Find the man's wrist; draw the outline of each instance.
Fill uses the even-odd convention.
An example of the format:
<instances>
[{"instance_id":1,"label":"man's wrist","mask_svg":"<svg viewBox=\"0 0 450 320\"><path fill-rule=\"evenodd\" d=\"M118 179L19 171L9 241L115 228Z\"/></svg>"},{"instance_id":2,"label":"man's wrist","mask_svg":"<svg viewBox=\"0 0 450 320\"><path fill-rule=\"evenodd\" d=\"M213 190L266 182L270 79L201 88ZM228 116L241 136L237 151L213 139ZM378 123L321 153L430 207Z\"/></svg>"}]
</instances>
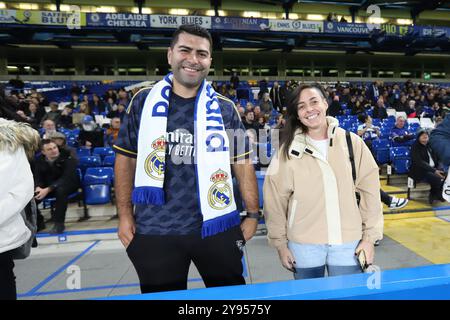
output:
<instances>
[{"instance_id":1,"label":"man's wrist","mask_svg":"<svg viewBox=\"0 0 450 320\"><path fill-rule=\"evenodd\" d=\"M262 218L262 214L261 211L257 210L259 211L247 211L246 216L246 218L250 218L260 220L258 219Z\"/></svg>"}]
</instances>

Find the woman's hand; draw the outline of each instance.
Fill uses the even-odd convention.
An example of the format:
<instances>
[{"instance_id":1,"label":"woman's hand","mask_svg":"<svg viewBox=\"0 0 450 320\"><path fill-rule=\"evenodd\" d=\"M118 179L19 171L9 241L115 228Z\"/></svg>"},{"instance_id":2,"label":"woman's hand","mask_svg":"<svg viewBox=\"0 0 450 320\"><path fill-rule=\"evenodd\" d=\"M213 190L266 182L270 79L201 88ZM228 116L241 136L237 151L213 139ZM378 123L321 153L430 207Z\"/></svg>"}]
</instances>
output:
<instances>
[{"instance_id":1,"label":"woman's hand","mask_svg":"<svg viewBox=\"0 0 450 320\"><path fill-rule=\"evenodd\" d=\"M292 272L295 272L295 268L296 263L294 257L290 251L287 247L283 247L278 249L278 252L280 260L283 266L283 267Z\"/></svg>"},{"instance_id":2,"label":"woman's hand","mask_svg":"<svg viewBox=\"0 0 450 320\"><path fill-rule=\"evenodd\" d=\"M370 242L365 240L361 240L355 251L356 256L361 250L364 250L366 257L366 262L368 265L373 264L375 251L374 249L374 245Z\"/></svg>"}]
</instances>

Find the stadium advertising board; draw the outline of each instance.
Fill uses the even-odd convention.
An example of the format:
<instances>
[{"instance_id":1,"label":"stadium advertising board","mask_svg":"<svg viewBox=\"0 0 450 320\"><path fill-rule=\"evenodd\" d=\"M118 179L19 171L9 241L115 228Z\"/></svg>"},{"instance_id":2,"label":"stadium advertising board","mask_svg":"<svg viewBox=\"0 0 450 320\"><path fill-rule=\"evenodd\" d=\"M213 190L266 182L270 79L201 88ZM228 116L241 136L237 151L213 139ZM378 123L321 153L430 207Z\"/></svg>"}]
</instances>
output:
<instances>
[{"instance_id":1,"label":"stadium advertising board","mask_svg":"<svg viewBox=\"0 0 450 320\"><path fill-rule=\"evenodd\" d=\"M414 27L410 26L408 26L389 24L381 24L380 26L381 30L386 32L387 35L402 36L406 35Z\"/></svg>"},{"instance_id":2,"label":"stadium advertising board","mask_svg":"<svg viewBox=\"0 0 450 320\"><path fill-rule=\"evenodd\" d=\"M269 30L269 19L249 18L227 17L212 17L212 29L221 30L239 30L254 31Z\"/></svg>"},{"instance_id":3,"label":"stadium advertising board","mask_svg":"<svg viewBox=\"0 0 450 320\"><path fill-rule=\"evenodd\" d=\"M123 13L88 13L86 19L87 26L104 27L112 27L135 28L150 28L150 15L145 14Z\"/></svg>"},{"instance_id":4,"label":"stadium advertising board","mask_svg":"<svg viewBox=\"0 0 450 320\"><path fill-rule=\"evenodd\" d=\"M419 31L419 35L421 36L430 37L440 37L444 36L448 38L450 38L450 28L446 27L438 27L436 26L432 27L428 27L416 26L415 29Z\"/></svg>"},{"instance_id":5,"label":"stadium advertising board","mask_svg":"<svg viewBox=\"0 0 450 320\"><path fill-rule=\"evenodd\" d=\"M17 23L16 18L16 10L0 10L0 24L5 23Z\"/></svg>"},{"instance_id":6,"label":"stadium advertising board","mask_svg":"<svg viewBox=\"0 0 450 320\"><path fill-rule=\"evenodd\" d=\"M211 17L203 16L185 16L163 15L151 15L151 21L150 26L153 28L173 28L175 29L182 25L189 24L195 24L207 29L211 29Z\"/></svg>"},{"instance_id":7,"label":"stadium advertising board","mask_svg":"<svg viewBox=\"0 0 450 320\"><path fill-rule=\"evenodd\" d=\"M77 12L68 12L46 11L17 10L14 19L15 23L22 24L44 25L59 26L65 26L77 24L81 26L86 26L86 18L85 13Z\"/></svg>"},{"instance_id":8,"label":"stadium advertising board","mask_svg":"<svg viewBox=\"0 0 450 320\"><path fill-rule=\"evenodd\" d=\"M329 33L351 34L358 34L362 35L366 34L370 34L371 30L369 28L367 24L353 23L344 23L328 22L324 22L324 32Z\"/></svg>"},{"instance_id":9,"label":"stadium advertising board","mask_svg":"<svg viewBox=\"0 0 450 320\"><path fill-rule=\"evenodd\" d=\"M274 20L270 19L269 22L270 31L293 32L309 32L318 33L323 31L323 22L310 21L294 20Z\"/></svg>"}]
</instances>

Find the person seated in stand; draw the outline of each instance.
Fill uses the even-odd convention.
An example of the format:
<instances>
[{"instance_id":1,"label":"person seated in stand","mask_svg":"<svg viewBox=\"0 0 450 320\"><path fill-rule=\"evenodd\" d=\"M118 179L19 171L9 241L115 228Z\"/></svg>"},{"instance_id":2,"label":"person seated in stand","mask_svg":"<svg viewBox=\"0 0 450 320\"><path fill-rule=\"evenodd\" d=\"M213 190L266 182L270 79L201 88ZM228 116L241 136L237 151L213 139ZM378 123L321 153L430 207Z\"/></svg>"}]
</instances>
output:
<instances>
[{"instance_id":1,"label":"person seated in stand","mask_svg":"<svg viewBox=\"0 0 450 320\"><path fill-rule=\"evenodd\" d=\"M379 97L377 101L377 105L374 107L373 112L373 118L380 119L386 119L388 116L384 102L384 101L383 97Z\"/></svg>"},{"instance_id":2,"label":"person seated in stand","mask_svg":"<svg viewBox=\"0 0 450 320\"><path fill-rule=\"evenodd\" d=\"M49 108L50 106L50 111L43 116L41 120L42 122L46 120L51 120L57 125L58 125L60 117L61 117L61 112L58 108L58 104L55 102L51 102Z\"/></svg>"},{"instance_id":3,"label":"person seated in stand","mask_svg":"<svg viewBox=\"0 0 450 320\"><path fill-rule=\"evenodd\" d=\"M405 126L406 120L403 116L399 116L396 121L395 125L391 131L391 139L393 142L395 147L396 146L403 146L407 145L410 140L414 139L414 134L410 133Z\"/></svg>"},{"instance_id":4,"label":"person seated in stand","mask_svg":"<svg viewBox=\"0 0 450 320\"><path fill-rule=\"evenodd\" d=\"M62 156L66 157L70 156L75 159L78 159L77 152L76 154L76 149L67 145L66 137L63 133L59 132L53 132L49 137L50 140L57 144L58 147Z\"/></svg>"},{"instance_id":5,"label":"person seated in stand","mask_svg":"<svg viewBox=\"0 0 450 320\"><path fill-rule=\"evenodd\" d=\"M429 133L423 129L419 131L417 139L412 146L411 151L412 162L409 174L416 182L424 181L430 184L431 188L429 195L429 203L432 204L434 200L445 201L442 197L442 185L445 178L445 171L438 169L438 157L428 144L429 140Z\"/></svg>"},{"instance_id":6,"label":"person seated in stand","mask_svg":"<svg viewBox=\"0 0 450 320\"><path fill-rule=\"evenodd\" d=\"M112 147L115 143L118 137L119 129L120 131L121 122L119 117L116 117L111 120L111 124L110 128L107 129L106 133L106 137L105 146L108 147Z\"/></svg>"},{"instance_id":7,"label":"person seated in stand","mask_svg":"<svg viewBox=\"0 0 450 320\"><path fill-rule=\"evenodd\" d=\"M49 119L43 122L42 125L43 130L41 136L42 139L48 139L49 135L54 134L52 133L56 132L56 125L54 121Z\"/></svg>"},{"instance_id":8,"label":"person seated in stand","mask_svg":"<svg viewBox=\"0 0 450 320\"><path fill-rule=\"evenodd\" d=\"M364 114L360 114L358 117L359 121L363 123L364 124L359 125L357 134L362 138L371 151L372 151L372 144L373 140L375 140L379 138L380 134L380 128L372 124L372 118L368 115Z\"/></svg>"},{"instance_id":9,"label":"person seated in stand","mask_svg":"<svg viewBox=\"0 0 450 320\"><path fill-rule=\"evenodd\" d=\"M55 225L48 233L55 234L61 234L65 229L65 219L68 202L68 196L77 191L79 184L79 179L77 173L77 160L71 157L70 154L62 154L59 149L56 143L49 139L43 139L41 142L41 149L42 155L36 160L34 172L35 184L35 198L38 203L47 197L56 197L55 205L54 216Z\"/></svg>"},{"instance_id":10,"label":"person seated in stand","mask_svg":"<svg viewBox=\"0 0 450 320\"><path fill-rule=\"evenodd\" d=\"M78 141L79 139L79 146L88 147L86 148L104 147L104 136L103 129L98 127L91 115L85 115L82 121L82 129L79 134Z\"/></svg>"}]
</instances>

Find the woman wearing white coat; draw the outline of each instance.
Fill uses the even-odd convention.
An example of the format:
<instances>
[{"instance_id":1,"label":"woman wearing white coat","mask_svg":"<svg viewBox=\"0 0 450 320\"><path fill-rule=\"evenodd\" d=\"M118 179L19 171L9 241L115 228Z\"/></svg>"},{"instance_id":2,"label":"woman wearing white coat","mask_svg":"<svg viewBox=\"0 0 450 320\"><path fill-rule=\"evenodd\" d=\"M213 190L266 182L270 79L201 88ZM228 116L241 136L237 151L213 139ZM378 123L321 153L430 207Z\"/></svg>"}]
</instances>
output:
<instances>
[{"instance_id":1,"label":"woman wearing white coat","mask_svg":"<svg viewBox=\"0 0 450 320\"><path fill-rule=\"evenodd\" d=\"M39 141L39 135L37 131L31 128L28 124L11 121L0 118L0 300L16 300L16 290L15 277L13 271L14 266L13 257L13 250L19 247L30 239L31 233L25 224L21 212L33 197L34 189L34 184L33 177L27 157L32 158L38 147Z\"/></svg>"}]
</instances>

